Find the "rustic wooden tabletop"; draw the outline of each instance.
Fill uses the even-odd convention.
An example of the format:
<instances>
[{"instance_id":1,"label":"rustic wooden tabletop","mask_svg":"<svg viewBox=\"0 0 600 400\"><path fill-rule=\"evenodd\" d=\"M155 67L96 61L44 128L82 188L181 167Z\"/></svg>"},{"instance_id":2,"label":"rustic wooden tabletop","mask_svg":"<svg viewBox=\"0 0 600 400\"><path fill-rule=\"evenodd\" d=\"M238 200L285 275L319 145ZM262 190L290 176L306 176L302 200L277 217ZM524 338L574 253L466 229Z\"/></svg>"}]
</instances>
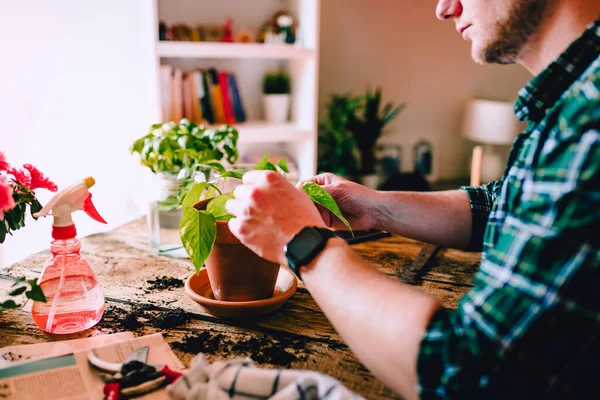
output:
<instances>
[{"instance_id":1,"label":"rustic wooden tabletop","mask_svg":"<svg viewBox=\"0 0 600 400\"><path fill-rule=\"evenodd\" d=\"M262 367L305 369L318 371L332 376L354 391L369 399L398 398L369 372L355 357L338 335L302 284L292 298L278 311L270 315L250 320L226 320L208 314L184 293L183 282L194 271L190 261L154 255L149 249L146 222L142 217L108 233L92 235L82 239L82 253L94 270L106 296L106 310L103 318L96 327L78 334L59 336L46 334L33 323L30 312L30 303L22 310L0 313L0 347L12 345L78 338L123 331L132 331L139 336L160 331L182 362L187 365L196 353L203 352L210 361L249 356ZM479 266L480 254L443 249L438 252L431 269L416 284L426 292L436 297L447 307L454 308L462 295L471 287L473 275ZM422 247L423 243L392 235L388 238L352 245L353 249L378 270L390 276L403 276ZM30 278L38 277L44 264L50 255L48 251L43 251L0 271L0 293L5 293L15 278L24 275Z\"/></svg>"}]
</instances>

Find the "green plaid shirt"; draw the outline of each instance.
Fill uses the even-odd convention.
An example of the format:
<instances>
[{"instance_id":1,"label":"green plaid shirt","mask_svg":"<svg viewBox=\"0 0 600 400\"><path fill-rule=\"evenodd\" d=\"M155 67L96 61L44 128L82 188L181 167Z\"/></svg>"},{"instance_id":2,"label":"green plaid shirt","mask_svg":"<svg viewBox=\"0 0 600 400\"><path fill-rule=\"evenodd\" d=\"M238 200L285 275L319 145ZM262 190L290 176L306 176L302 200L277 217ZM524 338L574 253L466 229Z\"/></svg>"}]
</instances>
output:
<instances>
[{"instance_id":1,"label":"green plaid shirt","mask_svg":"<svg viewBox=\"0 0 600 400\"><path fill-rule=\"evenodd\" d=\"M477 187L465 187L471 202L473 221L471 248L483 251L481 266L475 277L474 287L460 302L456 310L440 310L433 317L422 341L418 361L419 390L422 398L526 398L531 399L600 397L600 200L600 20L597 20L553 63L520 91L515 107L517 118L528 121L528 128L515 139L502 180Z\"/></svg>"}]
</instances>

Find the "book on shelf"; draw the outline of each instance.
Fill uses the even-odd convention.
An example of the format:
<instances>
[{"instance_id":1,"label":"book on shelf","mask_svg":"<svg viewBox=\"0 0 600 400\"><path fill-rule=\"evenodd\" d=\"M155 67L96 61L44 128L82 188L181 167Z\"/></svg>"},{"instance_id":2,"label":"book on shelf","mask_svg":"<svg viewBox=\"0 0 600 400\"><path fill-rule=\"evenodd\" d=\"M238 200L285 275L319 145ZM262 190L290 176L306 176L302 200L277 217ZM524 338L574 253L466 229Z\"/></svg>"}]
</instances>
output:
<instances>
[{"instance_id":1,"label":"book on shelf","mask_svg":"<svg viewBox=\"0 0 600 400\"><path fill-rule=\"evenodd\" d=\"M235 75L226 71L219 71L214 68L184 72L180 69L169 65L161 65L160 70L161 109L163 121L178 121L182 118L186 118L195 123L200 124L204 123L213 124L232 124L246 121L246 115Z\"/></svg>"}]
</instances>

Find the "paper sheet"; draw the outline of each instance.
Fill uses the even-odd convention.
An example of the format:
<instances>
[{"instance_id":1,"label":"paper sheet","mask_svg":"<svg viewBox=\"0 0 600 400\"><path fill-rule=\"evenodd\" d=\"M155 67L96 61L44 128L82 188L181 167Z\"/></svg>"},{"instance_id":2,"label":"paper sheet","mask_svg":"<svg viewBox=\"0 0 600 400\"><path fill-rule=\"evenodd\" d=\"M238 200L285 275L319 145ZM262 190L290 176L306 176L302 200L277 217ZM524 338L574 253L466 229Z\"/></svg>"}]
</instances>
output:
<instances>
[{"instance_id":1,"label":"paper sheet","mask_svg":"<svg viewBox=\"0 0 600 400\"><path fill-rule=\"evenodd\" d=\"M82 342L75 344L79 351L23 363L13 364L7 368L0 369L0 398L8 400L42 399L60 399L77 400L102 398L103 382L99 373L89 365L87 357L90 347ZM136 338L112 343L99 347L94 347L95 355L106 361L120 363L133 351L141 347L149 346L148 358L146 362L150 364L167 365L172 369L182 371L184 367L164 340L161 333ZM138 398L150 400L167 399L165 388Z\"/></svg>"}]
</instances>

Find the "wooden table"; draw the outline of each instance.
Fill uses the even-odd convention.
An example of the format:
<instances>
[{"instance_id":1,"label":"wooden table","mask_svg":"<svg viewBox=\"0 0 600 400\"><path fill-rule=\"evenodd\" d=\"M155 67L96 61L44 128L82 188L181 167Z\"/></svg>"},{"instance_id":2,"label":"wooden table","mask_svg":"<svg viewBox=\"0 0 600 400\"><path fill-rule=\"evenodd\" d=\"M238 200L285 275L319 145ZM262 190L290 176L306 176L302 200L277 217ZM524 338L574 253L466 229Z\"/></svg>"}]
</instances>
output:
<instances>
[{"instance_id":1,"label":"wooden table","mask_svg":"<svg viewBox=\"0 0 600 400\"><path fill-rule=\"evenodd\" d=\"M82 253L92 266L103 288L107 306L103 319L96 327L78 334L59 336L46 334L35 326L30 316L30 303L22 310L0 313L0 347L11 345L77 338L128 330L140 335L160 332L186 366L197 352L204 352L209 360L223 359L250 356L261 366L271 368L290 368L315 370L332 376L354 391L369 399L398 398L358 361L333 328L305 288L300 284L298 290L282 309L266 317L246 321L221 319L206 313L185 295L182 283L194 270L190 261L154 255L149 249L145 219L140 218L108 233L93 235L82 239ZM418 284L428 293L436 297L447 307L453 308L472 284L472 276L479 266L480 254L442 249L437 255L434 267ZM421 249L422 243L396 236L358 244L352 247L376 269L390 276L396 276L406 270ZM14 278L24 275L30 278L37 277L49 255L48 250L34 255L0 272L0 293L6 293ZM175 278L163 281L165 287L157 286L155 280L162 277Z\"/></svg>"}]
</instances>

